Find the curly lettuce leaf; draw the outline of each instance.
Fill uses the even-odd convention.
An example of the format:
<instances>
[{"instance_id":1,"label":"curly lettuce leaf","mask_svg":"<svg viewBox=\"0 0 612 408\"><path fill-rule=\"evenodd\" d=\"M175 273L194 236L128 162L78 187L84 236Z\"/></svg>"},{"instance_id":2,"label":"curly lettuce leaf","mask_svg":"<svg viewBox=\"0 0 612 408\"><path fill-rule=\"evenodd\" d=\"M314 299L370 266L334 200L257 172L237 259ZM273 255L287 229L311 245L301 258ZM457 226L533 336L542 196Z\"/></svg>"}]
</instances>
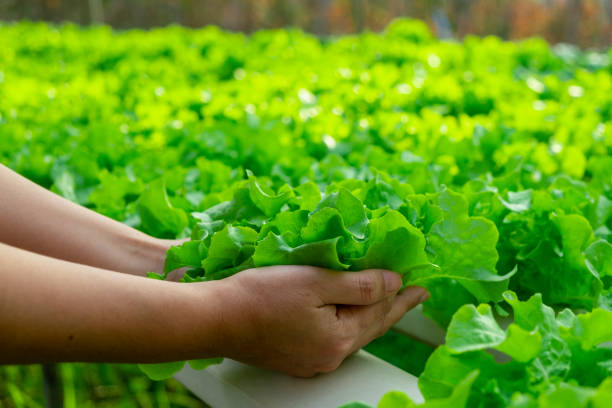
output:
<instances>
[{"instance_id":1,"label":"curly lettuce leaf","mask_svg":"<svg viewBox=\"0 0 612 408\"><path fill-rule=\"evenodd\" d=\"M152 235L160 237L173 238L181 234L188 225L188 219L184 210L173 207L169 200L166 189L165 183L163 179L157 179L148 185L140 197L137 203L136 209L141 221L141 225L144 231Z\"/></svg>"}]
</instances>

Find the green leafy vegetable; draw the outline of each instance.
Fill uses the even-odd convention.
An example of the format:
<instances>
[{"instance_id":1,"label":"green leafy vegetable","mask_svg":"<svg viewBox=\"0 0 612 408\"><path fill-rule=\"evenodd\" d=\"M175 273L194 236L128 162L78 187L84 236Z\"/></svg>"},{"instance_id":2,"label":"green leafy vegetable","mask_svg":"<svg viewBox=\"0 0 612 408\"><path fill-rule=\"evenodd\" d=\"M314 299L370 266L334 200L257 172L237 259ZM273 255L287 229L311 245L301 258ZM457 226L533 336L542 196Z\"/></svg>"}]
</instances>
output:
<instances>
[{"instance_id":1,"label":"green leafy vegetable","mask_svg":"<svg viewBox=\"0 0 612 408\"><path fill-rule=\"evenodd\" d=\"M596 309L592 312L576 315L567 309L557 314L549 307L543 304L540 295L536 295L525 301L520 301L513 292L505 292L504 298L514 311L514 322L505 330L499 326L489 305L465 305L457 311L449 325L445 345L438 348L428 360L424 373L419 379L419 387L427 399L444 397L450 394L452 389L473 370L481 370L469 397L470 406L483 404L502 407L523 401L531 401L528 406L541 406L565 399L584 407L598 391L596 387L602 387L610 372L608 363L612 357L612 348L599 346L612 340L612 333L609 329L612 318L612 313L602 309ZM498 350L511 358L509 362L497 363L489 350ZM576 388L575 383L583 385Z\"/></svg>"},{"instance_id":2,"label":"green leafy vegetable","mask_svg":"<svg viewBox=\"0 0 612 408\"><path fill-rule=\"evenodd\" d=\"M611 392L610 315L612 308L612 67L609 53L550 46L540 38L515 43L472 36L456 42L438 42L423 23L398 19L381 32L323 39L295 30L262 31L248 35L208 27L200 30L172 27L150 31L116 31L103 27L56 26L24 22L0 26L0 162L60 195L159 238L191 238L168 251L163 275L148 274L160 280L176 269L186 269L185 283L224 278L251 267L295 263L349 271L372 267L393 269L403 275L404 285L423 284L432 294L422 310L448 332L448 343L432 353L419 383L429 405L511 407L608 405ZM183 362L142 368L156 379L171 375ZM384 407L412 404L397 393L384 398ZM393 352L408 359L417 351L407 348ZM507 327L496 322L501 314L514 321ZM509 360L501 365L486 350Z\"/></svg>"}]
</instances>

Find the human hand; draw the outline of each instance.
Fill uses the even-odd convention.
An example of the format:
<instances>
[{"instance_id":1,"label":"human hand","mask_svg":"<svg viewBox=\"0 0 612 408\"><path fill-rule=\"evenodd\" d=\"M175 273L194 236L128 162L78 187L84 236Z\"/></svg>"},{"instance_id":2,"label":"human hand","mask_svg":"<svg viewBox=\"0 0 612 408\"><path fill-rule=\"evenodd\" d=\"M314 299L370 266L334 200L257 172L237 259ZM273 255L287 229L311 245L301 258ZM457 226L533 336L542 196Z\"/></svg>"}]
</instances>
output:
<instances>
[{"instance_id":1,"label":"human hand","mask_svg":"<svg viewBox=\"0 0 612 408\"><path fill-rule=\"evenodd\" d=\"M221 341L221 350L224 356L250 364L283 372L300 377L306 377L335 370L345 358L383 334L409 310L427 299L428 293L421 287L409 287L398 294L401 284L401 276L392 272L380 270L369 270L358 272L340 272L308 266L275 266L248 270L221 281L216 281L218 291L216 295L219 302Z\"/></svg>"}]
</instances>

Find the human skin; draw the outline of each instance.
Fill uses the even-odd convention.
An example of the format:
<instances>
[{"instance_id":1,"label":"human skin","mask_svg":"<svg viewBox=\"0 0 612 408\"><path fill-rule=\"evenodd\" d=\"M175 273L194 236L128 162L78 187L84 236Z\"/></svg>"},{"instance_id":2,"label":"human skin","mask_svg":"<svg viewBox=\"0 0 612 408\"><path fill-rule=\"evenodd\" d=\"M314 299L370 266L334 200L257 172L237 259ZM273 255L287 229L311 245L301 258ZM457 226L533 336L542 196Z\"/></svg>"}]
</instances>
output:
<instances>
[{"instance_id":1,"label":"human skin","mask_svg":"<svg viewBox=\"0 0 612 408\"><path fill-rule=\"evenodd\" d=\"M0 322L0 364L18 364L71 361L151 363L222 356L303 377L334 370L346 357L383 333L408 310L427 298L427 292L421 287L410 287L398 294L402 282L398 274L388 271L340 272L305 266L280 266L251 269L220 281L186 284L142 278L146 271L161 271L166 249L176 241L158 240L65 200L0 166L0 242Z\"/></svg>"},{"instance_id":2,"label":"human skin","mask_svg":"<svg viewBox=\"0 0 612 408\"><path fill-rule=\"evenodd\" d=\"M0 164L0 242L51 257L106 269L143 276L147 272L162 272L165 255L168 248L179 241L157 239L65 199L37 185Z\"/></svg>"}]
</instances>

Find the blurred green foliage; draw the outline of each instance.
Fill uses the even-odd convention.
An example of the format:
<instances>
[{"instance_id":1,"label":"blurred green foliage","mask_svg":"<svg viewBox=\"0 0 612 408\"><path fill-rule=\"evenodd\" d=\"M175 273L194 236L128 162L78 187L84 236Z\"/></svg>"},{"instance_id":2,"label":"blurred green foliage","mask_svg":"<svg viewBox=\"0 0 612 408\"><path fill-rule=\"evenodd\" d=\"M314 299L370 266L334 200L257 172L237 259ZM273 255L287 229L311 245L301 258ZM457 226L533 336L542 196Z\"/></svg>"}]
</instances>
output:
<instances>
[{"instance_id":1,"label":"blurred green foliage","mask_svg":"<svg viewBox=\"0 0 612 408\"><path fill-rule=\"evenodd\" d=\"M359 197L369 183L402 185L385 196L364 197L381 215L393 201L392 193L410 190L419 196L404 216L424 231L434 224L444 205L458 205L462 213L488 218L500 234L489 234L499 256L496 269L506 272L519 265L511 286L522 297L541 291L546 302L556 306L612 308L612 273L607 272L612 225L612 67L609 52L584 52L569 46L550 46L539 38L510 44L493 37L467 37L463 42L437 41L423 24L398 20L381 33L321 39L296 30L261 31L249 36L208 27L199 31L176 27L147 31L114 31L104 25L86 29L68 24L60 27L29 23L2 25L0 31L4 47L0 55L0 162L65 197L155 236L188 236L199 221L188 215L231 200L237 185L247 182L246 169L250 169L265 188L277 192L285 184L295 187L310 181L321 191L341 185ZM444 325L457 307L476 300L458 283L447 279L435 287L425 309ZM3 394L14 400L33 398L28 389L33 367L3 368ZM94 373L106 366L66 366L68 383L88 376L77 368ZM428 202L446 186L462 197L452 203ZM135 384L151 384L130 368ZM596 241L598 245L587 254L584 247ZM92 389L76 387L74 392L88 394ZM132 384L117 373L118 384Z\"/></svg>"},{"instance_id":2,"label":"blurred green foliage","mask_svg":"<svg viewBox=\"0 0 612 408\"><path fill-rule=\"evenodd\" d=\"M367 345L364 349L382 359L402 369L417 377L424 371L427 360L434 350L434 348L390 329L386 334ZM402 353L398 353L397 350L410 350L410 352Z\"/></svg>"},{"instance_id":3,"label":"blurred green foliage","mask_svg":"<svg viewBox=\"0 0 612 408\"><path fill-rule=\"evenodd\" d=\"M181 385L174 380L156 382L149 380L135 365L91 364L59 364L58 368L64 400L64 408L98 407L179 408L204 408L208 406L191 394ZM0 408L30 408L45 407L44 386L41 367L37 365L28 366L0 366Z\"/></svg>"}]
</instances>

